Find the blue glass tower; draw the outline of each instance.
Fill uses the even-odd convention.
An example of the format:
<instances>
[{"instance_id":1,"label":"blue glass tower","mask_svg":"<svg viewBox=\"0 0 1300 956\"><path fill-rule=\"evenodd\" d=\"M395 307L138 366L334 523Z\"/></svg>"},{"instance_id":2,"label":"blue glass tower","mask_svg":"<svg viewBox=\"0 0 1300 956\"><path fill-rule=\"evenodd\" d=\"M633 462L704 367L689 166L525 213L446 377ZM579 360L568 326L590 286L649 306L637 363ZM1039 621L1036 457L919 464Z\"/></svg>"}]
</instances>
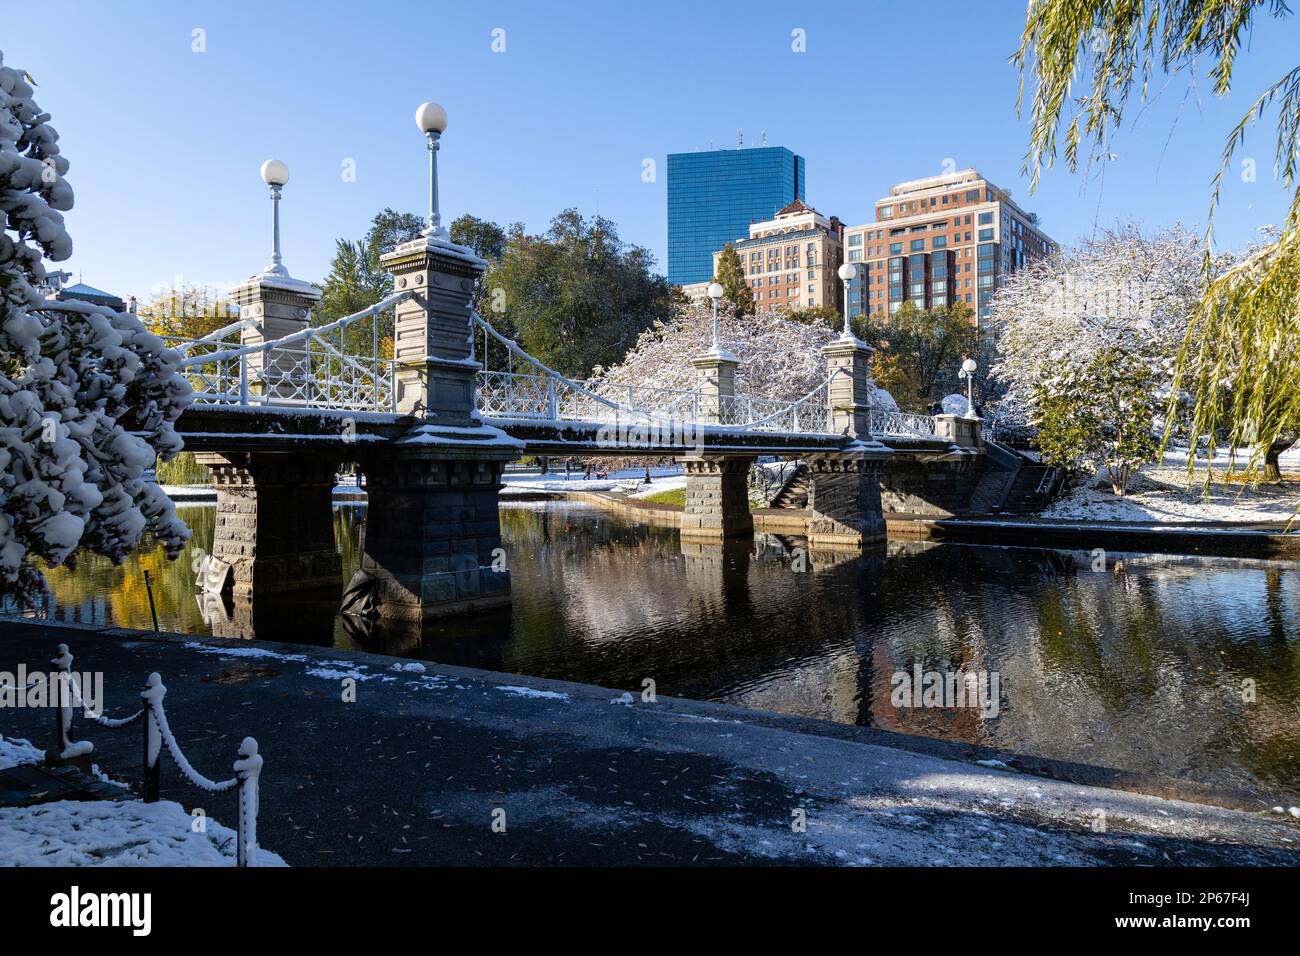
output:
<instances>
[{"instance_id":1,"label":"blue glass tower","mask_svg":"<svg viewBox=\"0 0 1300 956\"><path fill-rule=\"evenodd\" d=\"M751 221L768 219L796 198L805 199L805 160L785 147L758 147L670 154L667 159L668 282L680 285L708 281L713 275L713 254L730 242L747 237Z\"/></svg>"}]
</instances>

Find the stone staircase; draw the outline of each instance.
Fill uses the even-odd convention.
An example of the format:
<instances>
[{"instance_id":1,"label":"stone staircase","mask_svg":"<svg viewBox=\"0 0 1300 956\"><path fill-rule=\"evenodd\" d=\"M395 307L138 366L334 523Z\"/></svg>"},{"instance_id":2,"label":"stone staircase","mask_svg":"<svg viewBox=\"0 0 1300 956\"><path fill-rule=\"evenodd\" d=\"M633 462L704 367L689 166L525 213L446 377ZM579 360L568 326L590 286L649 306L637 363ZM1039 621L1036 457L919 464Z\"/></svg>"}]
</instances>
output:
<instances>
[{"instance_id":1,"label":"stone staircase","mask_svg":"<svg viewBox=\"0 0 1300 956\"><path fill-rule=\"evenodd\" d=\"M810 490L807 465L801 462L793 470L789 476L771 500L769 507L779 509L801 510L807 507Z\"/></svg>"},{"instance_id":2,"label":"stone staircase","mask_svg":"<svg viewBox=\"0 0 1300 956\"><path fill-rule=\"evenodd\" d=\"M1036 462L1025 460L1018 472L1008 492L1000 510L1010 514L1029 514L1039 510L1051 502L1059 486L1059 479L1055 468Z\"/></svg>"}]
</instances>

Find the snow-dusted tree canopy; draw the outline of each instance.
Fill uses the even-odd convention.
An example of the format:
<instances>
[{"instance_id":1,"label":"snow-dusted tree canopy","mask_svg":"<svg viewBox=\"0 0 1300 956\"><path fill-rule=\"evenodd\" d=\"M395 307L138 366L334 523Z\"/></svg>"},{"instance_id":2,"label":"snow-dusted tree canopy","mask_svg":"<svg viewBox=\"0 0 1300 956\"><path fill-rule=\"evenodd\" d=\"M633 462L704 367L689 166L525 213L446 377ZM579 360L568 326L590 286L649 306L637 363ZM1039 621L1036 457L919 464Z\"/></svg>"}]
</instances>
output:
<instances>
[{"instance_id":1,"label":"snow-dusted tree canopy","mask_svg":"<svg viewBox=\"0 0 1300 956\"><path fill-rule=\"evenodd\" d=\"M0 52L0 587L27 601L44 582L30 561L41 560L52 566L70 562L78 546L120 561L148 529L176 556L190 534L158 487L140 480L157 453L168 460L181 449L173 424L190 400L190 387L178 370L179 356L143 327L136 316L85 303L61 303L53 310L38 288L46 274L42 258L59 261L71 256L72 244L60 214L73 206L73 193L64 178L69 164L58 150L58 136L34 100L24 72L5 66Z\"/></svg>"},{"instance_id":2,"label":"snow-dusted tree canopy","mask_svg":"<svg viewBox=\"0 0 1300 956\"><path fill-rule=\"evenodd\" d=\"M826 381L828 373L826 358L819 350L837 335L824 325L799 323L778 312L765 312L737 317L726 303L719 310L719 340L721 348L738 358L736 393L777 400L798 399ZM699 383L699 374L689 360L709 351L712 345L712 306L700 303L679 306L667 321L658 321L641 335L619 364L606 368L595 368L592 377L612 383L692 391ZM880 392L882 407L890 407L893 401Z\"/></svg>"},{"instance_id":3,"label":"snow-dusted tree canopy","mask_svg":"<svg viewBox=\"0 0 1300 956\"><path fill-rule=\"evenodd\" d=\"M997 333L998 358L992 374L1010 387L1004 402L1024 412L1031 405L1035 388L1061 375L1067 369L1086 369L1103 351L1114 349L1142 360L1169 379L1177 352L1204 287L1204 248L1197 236L1178 226L1147 236L1131 225L1063 249L1054 257L1036 261L1011 277L994 297L991 318Z\"/></svg>"}]
</instances>

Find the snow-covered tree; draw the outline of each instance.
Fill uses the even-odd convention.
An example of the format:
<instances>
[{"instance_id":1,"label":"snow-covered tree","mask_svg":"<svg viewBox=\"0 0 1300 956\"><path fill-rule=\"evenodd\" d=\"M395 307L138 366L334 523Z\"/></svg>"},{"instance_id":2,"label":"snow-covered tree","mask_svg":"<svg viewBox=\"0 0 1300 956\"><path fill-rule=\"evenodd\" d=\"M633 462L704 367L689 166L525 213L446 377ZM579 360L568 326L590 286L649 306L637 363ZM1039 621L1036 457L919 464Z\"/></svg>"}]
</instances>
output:
<instances>
[{"instance_id":1,"label":"snow-covered tree","mask_svg":"<svg viewBox=\"0 0 1300 956\"><path fill-rule=\"evenodd\" d=\"M1055 256L1036 261L1011 276L993 298L991 319L997 338L997 358L992 374L1009 388L1003 404L1032 417L1035 391L1067 370L1087 369L1104 351L1116 350L1144 361L1167 382L1172 378L1172 366L1204 287L1204 247L1195 235L1178 226L1147 236L1132 224L1063 249Z\"/></svg>"},{"instance_id":2,"label":"snow-covered tree","mask_svg":"<svg viewBox=\"0 0 1300 956\"><path fill-rule=\"evenodd\" d=\"M151 531L174 557L190 534L158 487L141 480L157 454L166 460L182 447L173 424L190 400L190 387L178 371L179 356L143 327L137 316L86 303L66 302L51 310L38 289L46 275L43 259L67 260L73 248L61 214L72 207L74 194L64 178L69 164L59 151L57 134L35 102L26 74L6 66L0 53L0 587L19 601L28 601L43 588L43 576L30 561L42 561L51 566L72 562L78 546L120 560L136 545L144 531Z\"/></svg>"},{"instance_id":3,"label":"snow-covered tree","mask_svg":"<svg viewBox=\"0 0 1300 956\"><path fill-rule=\"evenodd\" d=\"M792 400L803 396L825 381L828 375L826 359L819 350L838 334L825 326L794 321L783 313L767 311L738 317L727 302L719 307L719 339L721 347L738 358L736 393L777 400ZM668 320L659 320L640 336L621 362L609 368L596 368L592 377L609 383L686 390L694 389L698 384L698 373L689 360L710 350L712 343L712 305L703 303L679 304ZM893 401L880 392L882 407L893 407Z\"/></svg>"}]
</instances>

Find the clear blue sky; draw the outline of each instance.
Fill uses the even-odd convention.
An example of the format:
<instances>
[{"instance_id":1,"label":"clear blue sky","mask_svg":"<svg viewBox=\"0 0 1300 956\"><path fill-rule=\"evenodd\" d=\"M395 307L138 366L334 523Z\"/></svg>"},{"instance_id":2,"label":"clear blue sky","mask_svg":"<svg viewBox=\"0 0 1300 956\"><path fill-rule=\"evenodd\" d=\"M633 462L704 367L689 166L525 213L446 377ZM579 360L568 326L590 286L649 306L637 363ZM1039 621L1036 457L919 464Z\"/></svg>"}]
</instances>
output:
<instances>
[{"instance_id":1,"label":"clear blue sky","mask_svg":"<svg viewBox=\"0 0 1300 956\"><path fill-rule=\"evenodd\" d=\"M177 275L194 282L230 282L262 270L269 252L269 203L257 172L262 159L278 157L292 169L283 205L285 264L301 279L323 278L337 237L358 237L383 206L425 212L424 146L412 114L423 99L440 100L451 116L439 161L444 219L466 212L538 231L566 205L614 219L624 239L649 247L665 271L665 154L736 143L737 128L806 156L808 200L851 224L866 221L872 204L896 181L939 173L948 157L1005 185L1057 241L1069 242L1115 221L1202 224L1223 137L1257 92L1294 64L1300 22L1266 23L1241 59L1229 100L1186 94L1180 77L1141 116L1135 105L1101 184L1055 167L1032 197L1020 173L1028 122L1014 115L1017 73L1008 62L1023 26L1024 0L910 2L879 0L849 4L566 3L296 2L59 2L52 11L37 4L15 4L5 13L4 62L29 70L61 136L77 201L68 219L76 250L70 266L94 286L142 298ZM1282 220L1287 196L1272 177L1272 129L1249 135L1244 153L1259 165L1255 184L1232 176L1216 227L1222 245L1244 245L1261 225ZM642 160L658 161L658 181L642 182ZM806 53L791 52L791 30L806 31ZM207 52L191 52L195 28L205 31ZM491 52L495 28L505 30L506 52ZM343 161L355 160L356 182L342 181Z\"/></svg>"}]
</instances>

